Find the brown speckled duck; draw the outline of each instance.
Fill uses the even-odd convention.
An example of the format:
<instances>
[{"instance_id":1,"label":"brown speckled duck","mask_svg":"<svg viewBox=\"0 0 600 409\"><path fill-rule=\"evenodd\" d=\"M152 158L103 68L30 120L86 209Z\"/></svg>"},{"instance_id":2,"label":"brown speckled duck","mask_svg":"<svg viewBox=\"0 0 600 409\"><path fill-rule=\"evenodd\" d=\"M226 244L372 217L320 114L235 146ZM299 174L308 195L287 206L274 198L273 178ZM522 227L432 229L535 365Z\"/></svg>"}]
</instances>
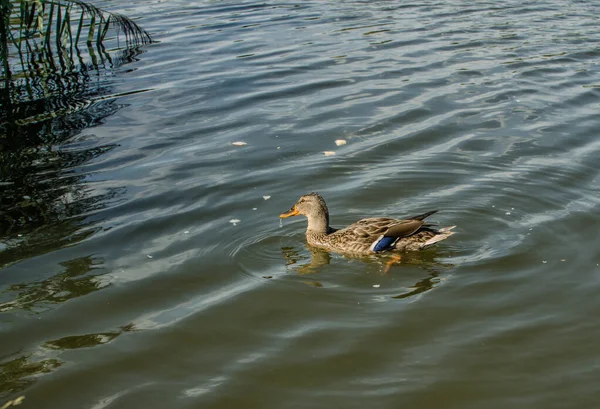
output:
<instances>
[{"instance_id":1,"label":"brown speckled duck","mask_svg":"<svg viewBox=\"0 0 600 409\"><path fill-rule=\"evenodd\" d=\"M307 217L308 223L306 234L307 241L310 245L332 251L360 256L363 256L386 252L416 251L426 248L454 234L451 230L456 226L442 228L438 230L424 223L424 219L437 212L437 210L432 211L402 220L384 217L367 218L358 221L342 229L335 229L329 226L329 214L327 206L323 198L318 193L310 193L302 196L290 210L280 215L280 219L298 215L303 215Z\"/></svg>"}]
</instances>

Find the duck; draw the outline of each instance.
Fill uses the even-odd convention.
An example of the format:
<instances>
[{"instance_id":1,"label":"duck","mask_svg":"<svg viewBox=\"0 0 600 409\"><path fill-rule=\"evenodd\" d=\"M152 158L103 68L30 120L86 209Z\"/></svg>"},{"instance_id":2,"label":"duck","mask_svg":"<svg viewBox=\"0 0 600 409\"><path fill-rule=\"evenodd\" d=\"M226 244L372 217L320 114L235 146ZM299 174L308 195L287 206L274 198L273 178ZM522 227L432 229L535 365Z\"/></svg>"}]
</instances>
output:
<instances>
[{"instance_id":1,"label":"duck","mask_svg":"<svg viewBox=\"0 0 600 409\"><path fill-rule=\"evenodd\" d=\"M399 253L407 251L416 251L428 248L454 234L452 230L455 226L436 229L425 222L426 218L438 212L438 210L430 211L404 219L399 219L387 217L374 217L362 219L342 229L332 228L329 223L329 212L325 201L321 195L315 192L302 195L290 209L278 216L282 219L303 214L308 220L306 235L307 242L310 246L340 253L358 256L367 256L384 253Z\"/></svg>"}]
</instances>

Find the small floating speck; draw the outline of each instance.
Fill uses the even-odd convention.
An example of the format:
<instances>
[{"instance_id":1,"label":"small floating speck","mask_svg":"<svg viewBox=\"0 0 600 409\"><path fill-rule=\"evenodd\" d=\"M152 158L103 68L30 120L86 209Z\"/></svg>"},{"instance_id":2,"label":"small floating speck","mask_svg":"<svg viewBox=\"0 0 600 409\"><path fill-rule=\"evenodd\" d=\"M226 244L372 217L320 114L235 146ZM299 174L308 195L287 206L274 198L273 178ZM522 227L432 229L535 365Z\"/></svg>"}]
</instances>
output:
<instances>
[{"instance_id":1,"label":"small floating speck","mask_svg":"<svg viewBox=\"0 0 600 409\"><path fill-rule=\"evenodd\" d=\"M235 141L237 142L233 142L232 145L237 146L243 146L247 145L247 143L242 141Z\"/></svg>"},{"instance_id":2,"label":"small floating speck","mask_svg":"<svg viewBox=\"0 0 600 409\"><path fill-rule=\"evenodd\" d=\"M151 259L154 257L151 255L147 255L147 258Z\"/></svg>"},{"instance_id":3,"label":"small floating speck","mask_svg":"<svg viewBox=\"0 0 600 409\"><path fill-rule=\"evenodd\" d=\"M189 234L190 233L189 230L187 230L183 232L185 233L183 234Z\"/></svg>"},{"instance_id":4,"label":"small floating speck","mask_svg":"<svg viewBox=\"0 0 600 409\"><path fill-rule=\"evenodd\" d=\"M279 146L275 149L280 150L280 146Z\"/></svg>"},{"instance_id":5,"label":"small floating speck","mask_svg":"<svg viewBox=\"0 0 600 409\"><path fill-rule=\"evenodd\" d=\"M274 277L272 276L262 276L262 278L267 279L271 279Z\"/></svg>"},{"instance_id":6,"label":"small floating speck","mask_svg":"<svg viewBox=\"0 0 600 409\"><path fill-rule=\"evenodd\" d=\"M267 196L263 196L263 198L265 201L270 199L272 197L269 195L265 195Z\"/></svg>"},{"instance_id":7,"label":"small floating speck","mask_svg":"<svg viewBox=\"0 0 600 409\"><path fill-rule=\"evenodd\" d=\"M20 234L17 234L18 237L22 237L24 235Z\"/></svg>"},{"instance_id":8,"label":"small floating speck","mask_svg":"<svg viewBox=\"0 0 600 409\"><path fill-rule=\"evenodd\" d=\"M566 261L566 259L562 259L559 261L564 262Z\"/></svg>"},{"instance_id":9,"label":"small floating speck","mask_svg":"<svg viewBox=\"0 0 600 409\"><path fill-rule=\"evenodd\" d=\"M325 156L332 156L336 154L334 151L325 151L323 152Z\"/></svg>"},{"instance_id":10,"label":"small floating speck","mask_svg":"<svg viewBox=\"0 0 600 409\"><path fill-rule=\"evenodd\" d=\"M256 206L255 208L252 208L253 211L257 210Z\"/></svg>"},{"instance_id":11,"label":"small floating speck","mask_svg":"<svg viewBox=\"0 0 600 409\"><path fill-rule=\"evenodd\" d=\"M541 262L545 264L548 262L545 260L544 260Z\"/></svg>"},{"instance_id":12,"label":"small floating speck","mask_svg":"<svg viewBox=\"0 0 600 409\"><path fill-rule=\"evenodd\" d=\"M380 286L380 284L375 284L374 283L373 288L379 288Z\"/></svg>"},{"instance_id":13,"label":"small floating speck","mask_svg":"<svg viewBox=\"0 0 600 409\"><path fill-rule=\"evenodd\" d=\"M239 219L232 219L228 222L231 223L235 226L242 221Z\"/></svg>"},{"instance_id":14,"label":"small floating speck","mask_svg":"<svg viewBox=\"0 0 600 409\"><path fill-rule=\"evenodd\" d=\"M335 140L335 144L338 146L346 145L347 143L347 141L343 139L337 139L339 140Z\"/></svg>"},{"instance_id":15,"label":"small floating speck","mask_svg":"<svg viewBox=\"0 0 600 409\"><path fill-rule=\"evenodd\" d=\"M507 212L504 214L508 215L511 215L511 212Z\"/></svg>"}]
</instances>

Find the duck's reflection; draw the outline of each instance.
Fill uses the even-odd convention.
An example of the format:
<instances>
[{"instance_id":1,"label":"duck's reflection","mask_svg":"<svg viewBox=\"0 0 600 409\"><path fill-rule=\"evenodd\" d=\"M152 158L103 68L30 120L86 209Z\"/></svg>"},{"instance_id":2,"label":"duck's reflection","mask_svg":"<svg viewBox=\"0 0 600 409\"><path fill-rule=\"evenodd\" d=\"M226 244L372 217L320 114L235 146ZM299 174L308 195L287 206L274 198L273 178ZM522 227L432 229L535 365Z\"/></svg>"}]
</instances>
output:
<instances>
[{"instance_id":1,"label":"duck's reflection","mask_svg":"<svg viewBox=\"0 0 600 409\"><path fill-rule=\"evenodd\" d=\"M411 297L420 294L424 293L436 287L436 286L441 280L439 277L439 272L430 273L428 277L418 281L405 292L397 295L391 296L391 298L396 299L403 299Z\"/></svg>"},{"instance_id":2,"label":"duck's reflection","mask_svg":"<svg viewBox=\"0 0 600 409\"><path fill-rule=\"evenodd\" d=\"M331 258L331 254L327 251L309 246L310 256L303 255L293 247L282 247L282 254L286 262L286 267L300 275L318 273L321 267L330 264Z\"/></svg>"},{"instance_id":3,"label":"duck's reflection","mask_svg":"<svg viewBox=\"0 0 600 409\"><path fill-rule=\"evenodd\" d=\"M424 253L423 252L413 253L408 252L401 255L401 260L393 264L391 269L389 268L389 257L376 256L365 258L365 262L372 262L381 265L381 274L393 274L396 272L400 272L403 266L418 266L427 273L427 277L419 279L413 286L404 287L405 291L399 294L390 296L394 299L404 299L424 293L436 287L445 278L441 277L441 271L454 266L449 263L442 263L436 260L439 254L430 252ZM292 271L299 275L315 274L320 272L323 267L330 264L332 256L328 251L308 246L305 248L299 249L295 247L281 247L282 253L285 260L285 264L287 269ZM317 281L306 281L303 283L316 287L323 287L323 285ZM307 255L305 249L310 250Z\"/></svg>"}]
</instances>

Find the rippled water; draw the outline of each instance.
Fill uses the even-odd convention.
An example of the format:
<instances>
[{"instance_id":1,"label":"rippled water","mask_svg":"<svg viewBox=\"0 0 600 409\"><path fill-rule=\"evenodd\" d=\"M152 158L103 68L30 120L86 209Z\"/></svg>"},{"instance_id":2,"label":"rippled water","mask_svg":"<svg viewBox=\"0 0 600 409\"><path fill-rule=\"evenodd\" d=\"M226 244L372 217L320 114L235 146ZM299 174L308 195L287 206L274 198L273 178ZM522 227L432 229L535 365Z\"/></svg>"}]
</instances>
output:
<instances>
[{"instance_id":1,"label":"rippled water","mask_svg":"<svg viewBox=\"0 0 600 409\"><path fill-rule=\"evenodd\" d=\"M24 394L27 407L60 408L398 408L594 408L598 405L600 281L599 222L600 198L600 65L599 5L587 2L295 2L160 2L139 0L130 5L102 5L133 17L158 40L106 79L119 108L97 125L78 134L63 150L111 146L104 153L72 168L86 196L101 203L67 223L4 239L0 280L0 403ZM381 260L355 260L324 252L310 253L304 239L305 220L287 219L280 228L278 218L302 193L318 190L328 201L334 227L374 215L405 216L439 207L435 220L441 225L457 224L457 234L434 249L407 257L386 275Z\"/></svg>"}]
</instances>

